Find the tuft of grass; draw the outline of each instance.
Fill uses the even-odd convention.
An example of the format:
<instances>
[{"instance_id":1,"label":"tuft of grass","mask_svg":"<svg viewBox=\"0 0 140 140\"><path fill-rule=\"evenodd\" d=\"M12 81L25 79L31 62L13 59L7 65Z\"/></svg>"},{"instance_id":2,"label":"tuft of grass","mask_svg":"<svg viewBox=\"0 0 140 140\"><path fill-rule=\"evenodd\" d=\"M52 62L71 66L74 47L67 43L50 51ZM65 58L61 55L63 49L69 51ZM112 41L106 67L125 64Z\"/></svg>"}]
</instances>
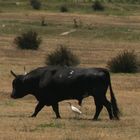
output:
<instances>
[{"instance_id":1,"label":"tuft of grass","mask_svg":"<svg viewBox=\"0 0 140 140\"><path fill-rule=\"evenodd\" d=\"M113 72L117 73L121 72L124 73L133 73L137 72L139 64L138 66L138 62L136 54L135 55L134 51L130 51L132 52L126 50L122 52L115 57L113 58L109 61L108 61L107 65L109 69Z\"/></svg>"},{"instance_id":2,"label":"tuft of grass","mask_svg":"<svg viewBox=\"0 0 140 140\"><path fill-rule=\"evenodd\" d=\"M37 50L38 49L41 42L41 38L39 36L38 38L38 33L34 31L29 31L25 33L24 33L19 36L18 36L14 39L14 43L16 44L18 48L23 49L28 49Z\"/></svg>"},{"instance_id":3,"label":"tuft of grass","mask_svg":"<svg viewBox=\"0 0 140 140\"><path fill-rule=\"evenodd\" d=\"M60 47L53 52L47 56L46 60L46 64L49 65L53 65L68 66L77 66L80 62L79 58L74 54L73 53L72 51L65 46L64 45L60 45Z\"/></svg>"},{"instance_id":4,"label":"tuft of grass","mask_svg":"<svg viewBox=\"0 0 140 140\"><path fill-rule=\"evenodd\" d=\"M30 0L30 3L33 8L33 9L38 10L41 8L41 2L38 0Z\"/></svg>"},{"instance_id":5,"label":"tuft of grass","mask_svg":"<svg viewBox=\"0 0 140 140\"><path fill-rule=\"evenodd\" d=\"M103 5L99 0L95 0L92 5L92 9L95 11L103 11L104 10L104 6Z\"/></svg>"},{"instance_id":6,"label":"tuft of grass","mask_svg":"<svg viewBox=\"0 0 140 140\"><path fill-rule=\"evenodd\" d=\"M60 11L63 12L68 12L69 11L67 6L65 5L61 5L60 7Z\"/></svg>"},{"instance_id":7,"label":"tuft of grass","mask_svg":"<svg viewBox=\"0 0 140 140\"><path fill-rule=\"evenodd\" d=\"M55 122L53 122L49 123L45 124L47 123L43 124L45 123L41 124L40 124L36 127L40 129L49 128L63 128L63 124Z\"/></svg>"}]
</instances>

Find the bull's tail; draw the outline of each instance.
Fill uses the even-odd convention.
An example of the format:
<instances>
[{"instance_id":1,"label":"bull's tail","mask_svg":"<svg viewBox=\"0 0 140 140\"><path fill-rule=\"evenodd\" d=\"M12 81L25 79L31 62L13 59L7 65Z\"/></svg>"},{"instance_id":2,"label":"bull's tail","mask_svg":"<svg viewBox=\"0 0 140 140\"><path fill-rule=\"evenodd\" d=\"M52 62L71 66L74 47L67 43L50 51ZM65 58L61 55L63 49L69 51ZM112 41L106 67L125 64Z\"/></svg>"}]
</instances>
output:
<instances>
[{"instance_id":1,"label":"bull's tail","mask_svg":"<svg viewBox=\"0 0 140 140\"><path fill-rule=\"evenodd\" d=\"M111 83L110 73L109 76L109 86L111 99L112 109L114 117L114 118L119 120L120 111L119 110L115 96L113 92L112 86Z\"/></svg>"}]
</instances>

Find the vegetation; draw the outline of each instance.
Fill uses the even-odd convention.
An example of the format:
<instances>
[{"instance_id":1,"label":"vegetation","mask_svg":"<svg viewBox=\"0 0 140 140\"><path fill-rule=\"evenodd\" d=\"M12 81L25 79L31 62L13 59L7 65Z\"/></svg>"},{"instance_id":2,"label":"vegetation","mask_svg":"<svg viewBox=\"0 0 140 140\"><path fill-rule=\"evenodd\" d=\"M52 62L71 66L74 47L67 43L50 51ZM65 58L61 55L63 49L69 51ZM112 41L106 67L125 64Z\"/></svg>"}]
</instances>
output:
<instances>
[{"instance_id":1,"label":"vegetation","mask_svg":"<svg viewBox=\"0 0 140 140\"><path fill-rule=\"evenodd\" d=\"M60 11L63 12L68 12L68 7L65 5L61 5L60 7Z\"/></svg>"},{"instance_id":2,"label":"vegetation","mask_svg":"<svg viewBox=\"0 0 140 140\"><path fill-rule=\"evenodd\" d=\"M38 7L36 8L44 11L59 12L61 12L59 8L63 5L67 5L68 10L73 13L93 13L93 9L91 6L93 5L93 1L91 0L80 1L64 0L43 0L42 1L38 0L32 0L26 1L28 0L19 0L18 3L13 0L8 0L4 3L3 1L0 1L1 8L0 10L1 12L6 11L22 11L26 10L31 11L31 1L33 1L32 4L32 5L36 5L33 7ZM103 14L110 15L123 15L121 16L128 15L136 15L134 14L140 12L140 1L138 0L117 0L97 0L95 1L99 1L102 6L105 7ZM39 4L40 3L42 4ZM41 8L38 8L39 7Z\"/></svg>"},{"instance_id":3,"label":"vegetation","mask_svg":"<svg viewBox=\"0 0 140 140\"><path fill-rule=\"evenodd\" d=\"M93 10L98 11L103 11L104 10L104 6L103 5L99 0L95 0L92 5Z\"/></svg>"},{"instance_id":4,"label":"vegetation","mask_svg":"<svg viewBox=\"0 0 140 140\"><path fill-rule=\"evenodd\" d=\"M28 49L37 50L38 49L41 42L41 38L39 37L38 36L37 32L33 31L29 31L25 33L24 33L19 36L18 36L14 39L14 43L16 44L18 48L23 49Z\"/></svg>"},{"instance_id":5,"label":"vegetation","mask_svg":"<svg viewBox=\"0 0 140 140\"><path fill-rule=\"evenodd\" d=\"M30 0L30 3L33 8L34 9L39 10L41 7L41 2L38 0Z\"/></svg>"},{"instance_id":6,"label":"vegetation","mask_svg":"<svg viewBox=\"0 0 140 140\"><path fill-rule=\"evenodd\" d=\"M137 72L138 68L138 64L139 66L138 61L136 55L134 52L134 51L124 51L122 52L115 57L111 59L108 63L108 66L111 71L114 72L118 73L119 72L128 73L132 73Z\"/></svg>"},{"instance_id":7,"label":"vegetation","mask_svg":"<svg viewBox=\"0 0 140 140\"><path fill-rule=\"evenodd\" d=\"M53 52L47 56L46 60L46 64L49 65L53 65L68 66L75 66L79 64L80 63L79 58L75 55L74 55L72 51L65 46L64 45L60 45L60 47Z\"/></svg>"}]
</instances>

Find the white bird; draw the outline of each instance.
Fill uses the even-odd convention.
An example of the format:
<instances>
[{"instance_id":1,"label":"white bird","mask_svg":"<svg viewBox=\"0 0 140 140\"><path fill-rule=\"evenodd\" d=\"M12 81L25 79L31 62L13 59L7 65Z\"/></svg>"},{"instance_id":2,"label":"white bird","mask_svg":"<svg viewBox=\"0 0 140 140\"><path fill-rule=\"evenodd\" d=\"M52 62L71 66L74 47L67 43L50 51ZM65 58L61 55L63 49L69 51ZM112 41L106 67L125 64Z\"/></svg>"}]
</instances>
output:
<instances>
[{"instance_id":1,"label":"white bird","mask_svg":"<svg viewBox=\"0 0 140 140\"><path fill-rule=\"evenodd\" d=\"M69 103L70 106L72 111L76 114L81 115L79 114L83 114L82 113L79 109L74 106L69 102L66 103Z\"/></svg>"}]
</instances>

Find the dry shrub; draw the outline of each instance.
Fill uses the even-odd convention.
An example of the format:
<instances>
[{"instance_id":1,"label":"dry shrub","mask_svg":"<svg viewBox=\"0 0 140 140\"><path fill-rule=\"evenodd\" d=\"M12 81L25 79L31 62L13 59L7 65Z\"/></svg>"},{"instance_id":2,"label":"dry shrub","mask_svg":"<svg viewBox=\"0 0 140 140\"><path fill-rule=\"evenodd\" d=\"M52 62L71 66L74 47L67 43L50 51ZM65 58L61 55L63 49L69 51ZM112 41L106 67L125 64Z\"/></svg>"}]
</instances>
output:
<instances>
[{"instance_id":1,"label":"dry shrub","mask_svg":"<svg viewBox=\"0 0 140 140\"><path fill-rule=\"evenodd\" d=\"M23 49L30 49L37 50L38 49L41 42L41 38L39 36L38 38L38 33L34 31L29 31L25 33L24 33L19 36L18 36L14 39L14 43L16 44L18 48Z\"/></svg>"},{"instance_id":2,"label":"dry shrub","mask_svg":"<svg viewBox=\"0 0 140 140\"><path fill-rule=\"evenodd\" d=\"M118 73L120 72L125 73L133 73L137 72L138 68L138 62L137 57L134 51L128 51L126 50L122 52L115 57L113 58L109 61L108 61L107 65L109 69L113 72Z\"/></svg>"},{"instance_id":3,"label":"dry shrub","mask_svg":"<svg viewBox=\"0 0 140 140\"><path fill-rule=\"evenodd\" d=\"M61 5L60 7L60 11L63 12L68 12L68 7L65 5Z\"/></svg>"},{"instance_id":4,"label":"dry shrub","mask_svg":"<svg viewBox=\"0 0 140 140\"><path fill-rule=\"evenodd\" d=\"M104 10L104 6L103 5L99 0L95 0L92 5L92 9L95 11L103 11Z\"/></svg>"},{"instance_id":5,"label":"dry shrub","mask_svg":"<svg viewBox=\"0 0 140 140\"><path fill-rule=\"evenodd\" d=\"M60 47L53 52L47 56L46 60L46 64L49 65L54 65L69 66L75 66L79 64L80 62L79 58L75 55L74 55L72 51L65 46L64 45L60 45Z\"/></svg>"},{"instance_id":6,"label":"dry shrub","mask_svg":"<svg viewBox=\"0 0 140 140\"><path fill-rule=\"evenodd\" d=\"M34 9L39 10L41 7L41 2L38 0L30 0L30 3L33 8Z\"/></svg>"}]
</instances>

